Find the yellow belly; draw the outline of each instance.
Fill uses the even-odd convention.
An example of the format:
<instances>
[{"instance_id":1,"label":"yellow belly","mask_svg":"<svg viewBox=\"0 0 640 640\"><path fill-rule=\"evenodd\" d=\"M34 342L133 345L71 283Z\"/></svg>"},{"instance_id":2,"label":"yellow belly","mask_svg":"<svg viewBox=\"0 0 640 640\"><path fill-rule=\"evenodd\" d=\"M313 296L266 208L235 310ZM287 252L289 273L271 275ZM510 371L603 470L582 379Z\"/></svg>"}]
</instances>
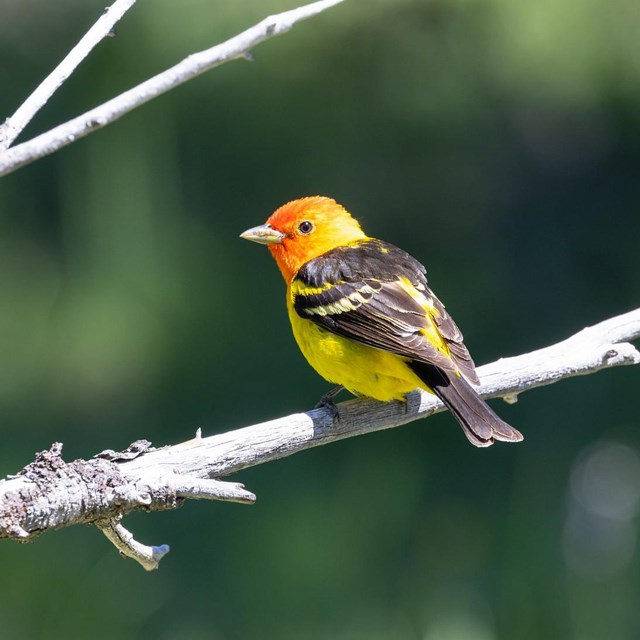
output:
<instances>
[{"instance_id":1,"label":"yellow belly","mask_svg":"<svg viewBox=\"0 0 640 640\"><path fill-rule=\"evenodd\" d=\"M424 384L407 365L404 358L336 335L299 316L293 307L289 305L289 315L294 335L300 349L311 366L324 378L330 382L341 385L354 394L367 396L381 401L404 400L405 394L418 388L426 388Z\"/></svg>"}]
</instances>

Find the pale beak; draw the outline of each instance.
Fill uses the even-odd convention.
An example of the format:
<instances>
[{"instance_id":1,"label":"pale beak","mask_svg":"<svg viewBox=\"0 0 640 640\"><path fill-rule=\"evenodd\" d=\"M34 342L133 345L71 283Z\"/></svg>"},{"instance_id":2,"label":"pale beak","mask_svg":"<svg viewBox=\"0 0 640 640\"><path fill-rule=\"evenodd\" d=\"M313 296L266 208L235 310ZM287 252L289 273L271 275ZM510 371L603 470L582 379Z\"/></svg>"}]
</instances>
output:
<instances>
[{"instance_id":1,"label":"pale beak","mask_svg":"<svg viewBox=\"0 0 640 640\"><path fill-rule=\"evenodd\" d=\"M240 237L254 242L266 245L275 244L280 244L286 235L274 229L268 224L264 224L249 229L240 234Z\"/></svg>"}]
</instances>

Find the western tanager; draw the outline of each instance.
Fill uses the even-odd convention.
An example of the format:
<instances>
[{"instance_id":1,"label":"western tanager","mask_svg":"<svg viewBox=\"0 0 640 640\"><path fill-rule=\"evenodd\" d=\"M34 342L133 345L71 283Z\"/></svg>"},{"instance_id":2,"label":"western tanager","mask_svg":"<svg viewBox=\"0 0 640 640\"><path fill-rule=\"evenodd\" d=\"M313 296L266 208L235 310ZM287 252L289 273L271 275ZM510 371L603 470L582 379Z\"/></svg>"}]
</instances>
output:
<instances>
[{"instance_id":1,"label":"western tanager","mask_svg":"<svg viewBox=\"0 0 640 640\"><path fill-rule=\"evenodd\" d=\"M240 237L267 245L287 283L287 308L295 339L308 362L325 379L347 389L354 394L367 396L382 401L405 400L405 394L419 388L435 393L453 414L471 443L479 447L489 446L496 440L515 442L523 439L521 433L499 418L469 385L479 383L472 360L457 326L428 286L424 266L402 250L386 242L366 236L357 221L333 199L317 196L294 200L277 209L264 224L245 231Z\"/></svg>"}]
</instances>

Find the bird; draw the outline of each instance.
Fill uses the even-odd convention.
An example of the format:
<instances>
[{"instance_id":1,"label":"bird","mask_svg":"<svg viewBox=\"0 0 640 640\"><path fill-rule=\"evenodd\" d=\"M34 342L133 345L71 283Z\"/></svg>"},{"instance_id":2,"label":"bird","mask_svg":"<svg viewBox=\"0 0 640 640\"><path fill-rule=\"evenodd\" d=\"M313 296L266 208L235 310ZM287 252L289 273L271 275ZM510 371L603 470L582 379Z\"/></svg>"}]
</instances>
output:
<instances>
[{"instance_id":1,"label":"bird","mask_svg":"<svg viewBox=\"0 0 640 640\"><path fill-rule=\"evenodd\" d=\"M366 396L383 402L396 401L406 402L406 394L419 389L435 394L449 410L461 426L468 440L477 447L488 447L496 441L517 442L523 439L522 434L500 418L472 387L479 384L474 363L463 341L462 333L427 283L426 269L420 262L401 249L385 241L367 236L356 219L331 197L311 196L293 200L279 207L263 224L244 231L239 237L267 246L287 284L286 303L294 337L303 355L320 376L338 386L324 396L320 404L335 408L332 397L344 388L356 396Z\"/></svg>"}]
</instances>

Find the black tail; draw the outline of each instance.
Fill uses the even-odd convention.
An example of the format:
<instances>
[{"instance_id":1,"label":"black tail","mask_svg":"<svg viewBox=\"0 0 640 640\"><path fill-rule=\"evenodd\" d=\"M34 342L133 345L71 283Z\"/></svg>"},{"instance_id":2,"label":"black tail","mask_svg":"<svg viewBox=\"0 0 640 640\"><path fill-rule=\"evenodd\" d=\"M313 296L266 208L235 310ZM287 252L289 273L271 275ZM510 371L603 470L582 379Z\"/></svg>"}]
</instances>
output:
<instances>
[{"instance_id":1,"label":"black tail","mask_svg":"<svg viewBox=\"0 0 640 640\"><path fill-rule=\"evenodd\" d=\"M522 434L501 419L477 393L463 377L453 374L449 375L440 368L420 362L413 362L409 365L415 372L446 406L462 427L466 436L471 443L478 447L486 447L493 444L495 440L510 442L517 442L523 440Z\"/></svg>"}]
</instances>

